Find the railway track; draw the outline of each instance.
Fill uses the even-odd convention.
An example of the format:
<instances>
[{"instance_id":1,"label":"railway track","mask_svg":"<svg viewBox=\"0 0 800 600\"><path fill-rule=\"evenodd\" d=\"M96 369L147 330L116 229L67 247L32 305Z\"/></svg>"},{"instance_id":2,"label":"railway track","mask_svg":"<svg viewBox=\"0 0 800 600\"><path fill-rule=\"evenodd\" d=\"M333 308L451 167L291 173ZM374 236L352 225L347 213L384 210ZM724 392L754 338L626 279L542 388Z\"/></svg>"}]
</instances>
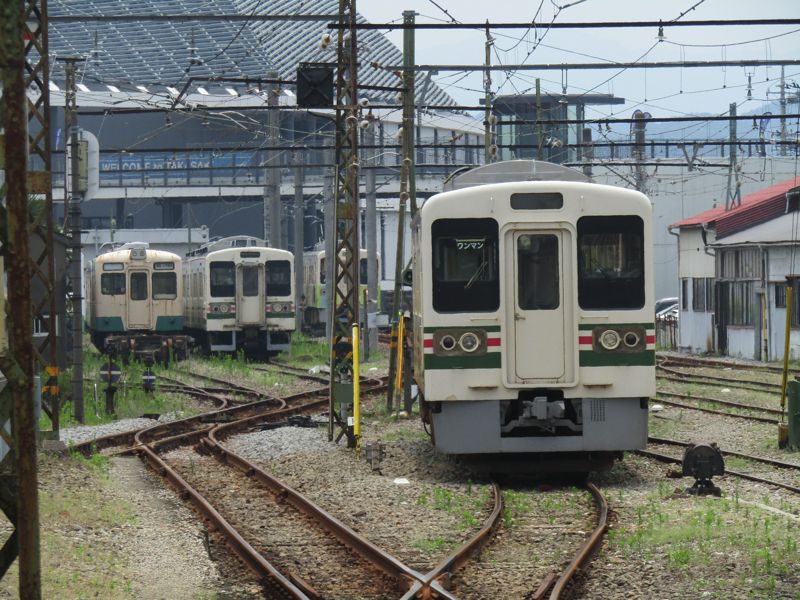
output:
<instances>
[{"instance_id":1,"label":"railway track","mask_svg":"<svg viewBox=\"0 0 800 600\"><path fill-rule=\"evenodd\" d=\"M783 370L781 366L770 365L762 363L744 363L725 360L673 355L659 355L659 362L666 364L691 367L729 368L737 370L743 370L782 374ZM790 369L790 371L796 371L796 369Z\"/></svg>"},{"instance_id":2,"label":"railway track","mask_svg":"<svg viewBox=\"0 0 800 600\"><path fill-rule=\"evenodd\" d=\"M775 418L724 411L706 407L700 406L699 403L705 403L730 407L740 410L759 411L779 416L783 413L780 410L702 396L672 392L667 392L657 391L658 403L670 406L712 414L758 422L773 424L777 424L781 419ZM670 397L675 397L698 402L698 405L688 404L665 399Z\"/></svg>"},{"instance_id":3,"label":"railway track","mask_svg":"<svg viewBox=\"0 0 800 600\"><path fill-rule=\"evenodd\" d=\"M662 373L657 378L669 381L684 383L694 383L704 385L724 385L724 387L741 389L759 392L767 392L778 393L782 390L780 384L747 379L735 379L702 374L688 373L681 371L659 364L656 370Z\"/></svg>"}]
</instances>

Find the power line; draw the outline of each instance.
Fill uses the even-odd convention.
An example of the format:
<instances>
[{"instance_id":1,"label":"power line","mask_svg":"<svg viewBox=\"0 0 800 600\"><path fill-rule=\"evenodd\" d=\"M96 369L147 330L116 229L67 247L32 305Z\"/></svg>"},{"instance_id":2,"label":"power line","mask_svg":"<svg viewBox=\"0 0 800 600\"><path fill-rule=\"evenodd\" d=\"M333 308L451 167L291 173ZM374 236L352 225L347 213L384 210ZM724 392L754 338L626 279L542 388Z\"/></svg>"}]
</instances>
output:
<instances>
[{"instance_id":1,"label":"power line","mask_svg":"<svg viewBox=\"0 0 800 600\"><path fill-rule=\"evenodd\" d=\"M800 60L778 59L779 60L700 61L631 62L627 63L612 62L606 63L550 63L538 64L488 65L444 64L435 65L431 64L406 67L399 65L382 66L383 69L392 70L435 71L484 71L488 69L495 71L525 70L529 71L542 70L540 71L555 70L563 71L572 70L617 69L628 69L689 68L734 67L783 66L800 66Z\"/></svg>"},{"instance_id":2,"label":"power line","mask_svg":"<svg viewBox=\"0 0 800 600\"><path fill-rule=\"evenodd\" d=\"M566 22L541 25L554 29L644 28L673 27L737 26L800 25L800 19L738 19L734 20L665 21L623 21L601 22ZM404 29L408 28L419 29L485 29L487 23L418 23L413 24L393 23L360 23L355 26L359 29ZM521 23L488 23L489 29L526 29L532 26L531 21ZM331 23L329 27L337 29L342 26L337 23Z\"/></svg>"}]
</instances>

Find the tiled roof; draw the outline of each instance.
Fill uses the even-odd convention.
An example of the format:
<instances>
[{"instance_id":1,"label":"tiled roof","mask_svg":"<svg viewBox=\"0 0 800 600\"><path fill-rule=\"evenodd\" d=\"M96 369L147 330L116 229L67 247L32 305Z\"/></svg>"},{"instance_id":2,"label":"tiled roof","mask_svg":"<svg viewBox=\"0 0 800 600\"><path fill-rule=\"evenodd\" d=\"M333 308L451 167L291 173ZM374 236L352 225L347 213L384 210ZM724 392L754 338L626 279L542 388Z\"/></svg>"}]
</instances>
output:
<instances>
[{"instance_id":1,"label":"tiled roof","mask_svg":"<svg viewBox=\"0 0 800 600\"><path fill-rule=\"evenodd\" d=\"M742 198L740 205L728 211L722 206L710 209L670 225L670 229L707 225L714 228L717 239L730 235L784 214L786 210L786 193L794 188L800 186L800 176L757 191Z\"/></svg>"},{"instance_id":2,"label":"tiled roof","mask_svg":"<svg viewBox=\"0 0 800 600\"><path fill-rule=\"evenodd\" d=\"M51 21L49 25L49 45L53 80L63 81L63 67L52 58L75 56L87 58L80 66L78 81L90 87L101 83L134 90L136 85L182 88L188 77L207 77L218 76L264 78L270 70L276 70L281 79L294 80L299 62L333 62L335 58L335 42L325 52L318 47L321 35L329 30L326 21L170 21L68 22ZM338 2L333 0L206 0L197 3L175 0L51 0L48 5L49 16L186 14L210 15L217 14L330 14L333 21L338 12ZM370 63L397 64L402 62L402 53L380 31L359 31L360 62L359 83L365 85L399 87L399 79L392 73L372 67ZM424 85L424 74L418 74L417 97L420 104L455 104L451 97L434 84ZM395 101L397 93L386 91L366 91L362 94L384 102ZM192 63L191 46L197 49Z\"/></svg>"}]
</instances>

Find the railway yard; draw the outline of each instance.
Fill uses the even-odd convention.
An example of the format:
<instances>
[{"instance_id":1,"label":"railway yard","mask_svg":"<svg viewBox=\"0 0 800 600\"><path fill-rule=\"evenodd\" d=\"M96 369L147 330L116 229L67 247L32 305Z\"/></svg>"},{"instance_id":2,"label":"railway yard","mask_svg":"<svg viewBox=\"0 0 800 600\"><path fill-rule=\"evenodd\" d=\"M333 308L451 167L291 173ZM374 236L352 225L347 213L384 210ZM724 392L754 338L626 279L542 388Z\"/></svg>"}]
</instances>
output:
<instances>
[{"instance_id":1,"label":"railway yard","mask_svg":"<svg viewBox=\"0 0 800 600\"><path fill-rule=\"evenodd\" d=\"M193 358L159 372L156 397L175 410L160 419L122 419L114 423L63 430L71 452L42 455L43 597L160 598L690 598L800 598L800 456L776 447L780 373L766 366L658 355L658 397L651 399L648 450L628 454L608 472L591 474L587 482L526 479L523 475L490 480L459 459L435 452L417 416L387 412L382 352L364 366L363 450L359 453L327 440L327 374L317 373L311 355L286 357L264 364L232 359ZM689 495L692 478L680 478L680 460L687 442L717 443L724 455L727 475L715 478L721 497ZM14 597L15 576L3 579L0 597Z\"/></svg>"}]
</instances>

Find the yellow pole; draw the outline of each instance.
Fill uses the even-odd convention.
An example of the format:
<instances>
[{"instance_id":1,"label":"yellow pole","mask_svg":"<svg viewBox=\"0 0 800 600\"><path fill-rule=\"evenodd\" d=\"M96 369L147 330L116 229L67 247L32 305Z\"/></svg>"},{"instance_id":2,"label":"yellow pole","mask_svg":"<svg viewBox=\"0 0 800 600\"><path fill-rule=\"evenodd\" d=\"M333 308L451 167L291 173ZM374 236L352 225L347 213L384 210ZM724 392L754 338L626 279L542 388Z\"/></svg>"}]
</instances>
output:
<instances>
[{"instance_id":1,"label":"yellow pole","mask_svg":"<svg viewBox=\"0 0 800 600\"><path fill-rule=\"evenodd\" d=\"M397 358L397 365L395 375L395 383L394 387L395 397L397 404L397 410L399 413L400 407L400 401L402 397L403 390L404 338L405 333L404 332L405 316L401 314L398 321L398 334L397 345L398 349Z\"/></svg>"},{"instance_id":2,"label":"yellow pole","mask_svg":"<svg viewBox=\"0 0 800 600\"><path fill-rule=\"evenodd\" d=\"M784 417L783 413L785 408L788 372L788 367L790 343L790 337L793 302L793 281L789 280L787 283L786 294L786 313L785 336L783 364L781 395L781 402L782 422Z\"/></svg>"},{"instance_id":3,"label":"yellow pole","mask_svg":"<svg viewBox=\"0 0 800 600\"><path fill-rule=\"evenodd\" d=\"M361 442L360 415L360 368L359 345L359 333L358 324L352 325L353 355L353 390L354 412L353 416L354 420L354 435L356 442L356 451L360 452Z\"/></svg>"}]
</instances>

